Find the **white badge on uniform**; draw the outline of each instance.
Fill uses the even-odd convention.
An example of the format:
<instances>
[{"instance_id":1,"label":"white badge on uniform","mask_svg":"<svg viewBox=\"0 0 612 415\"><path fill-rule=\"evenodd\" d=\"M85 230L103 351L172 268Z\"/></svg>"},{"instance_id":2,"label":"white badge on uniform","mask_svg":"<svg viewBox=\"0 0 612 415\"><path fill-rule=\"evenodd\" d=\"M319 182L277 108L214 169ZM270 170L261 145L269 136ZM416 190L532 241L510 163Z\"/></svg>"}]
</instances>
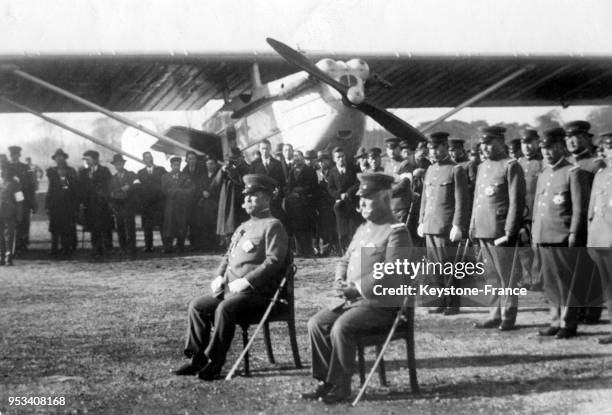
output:
<instances>
[{"instance_id":1,"label":"white badge on uniform","mask_svg":"<svg viewBox=\"0 0 612 415\"><path fill-rule=\"evenodd\" d=\"M556 194L553 198L553 202L555 205L559 205L563 204L565 200L563 195L561 194Z\"/></svg>"},{"instance_id":2,"label":"white badge on uniform","mask_svg":"<svg viewBox=\"0 0 612 415\"><path fill-rule=\"evenodd\" d=\"M16 202L22 202L24 200L24 196L22 192L20 191L19 191L15 193L15 198Z\"/></svg>"},{"instance_id":3,"label":"white badge on uniform","mask_svg":"<svg viewBox=\"0 0 612 415\"><path fill-rule=\"evenodd\" d=\"M254 251L255 247L255 245L249 240L245 240L247 241L243 242L242 247L243 251L247 252L251 252Z\"/></svg>"}]
</instances>

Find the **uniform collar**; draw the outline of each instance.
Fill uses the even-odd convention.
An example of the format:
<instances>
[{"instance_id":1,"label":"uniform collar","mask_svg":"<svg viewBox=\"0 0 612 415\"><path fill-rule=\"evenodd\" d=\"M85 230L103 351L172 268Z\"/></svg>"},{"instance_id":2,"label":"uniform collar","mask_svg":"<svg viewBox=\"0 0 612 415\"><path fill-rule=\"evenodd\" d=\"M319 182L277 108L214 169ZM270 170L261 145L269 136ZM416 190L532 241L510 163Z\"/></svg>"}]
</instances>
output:
<instances>
[{"instance_id":1,"label":"uniform collar","mask_svg":"<svg viewBox=\"0 0 612 415\"><path fill-rule=\"evenodd\" d=\"M250 217L251 220L256 220L263 219L267 218L271 216L270 208L268 208L263 210L262 210L254 214L251 214Z\"/></svg>"},{"instance_id":2,"label":"uniform collar","mask_svg":"<svg viewBox=\"0 0 612 415\"><path fill-rule=\"evenodd\" d=\"M580 153L574 155L574 159L576 160L580 160L588 158L590 158L592 155L589 149L587 148Z\"/></svg>"},{"instance_id":3,"label":"uniform collar","mask_svg":"<svg viewBox=\"0 0 612 415\"><path fill-rule=\"evenodd\" d=\"M563 157L561 157L559 161L558 161L553 165L549 165L547 166L553 170L553 171L563 167L572 163L570 163Z\"/></svg>"}]
</instances>

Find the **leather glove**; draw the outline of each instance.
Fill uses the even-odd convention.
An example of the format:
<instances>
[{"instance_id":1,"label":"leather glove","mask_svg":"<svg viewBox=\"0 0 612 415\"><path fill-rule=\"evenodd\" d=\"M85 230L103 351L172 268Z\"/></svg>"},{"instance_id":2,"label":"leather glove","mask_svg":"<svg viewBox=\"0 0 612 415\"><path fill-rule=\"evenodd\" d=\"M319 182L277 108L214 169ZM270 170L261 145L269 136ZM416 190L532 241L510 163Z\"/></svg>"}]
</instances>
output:
<instances>
[{"instance_id":1,"label":"leather glove","mask_svg":"<svg viewBox=\"0 0 612 415\"><path fill-rule=\"evenodd\" d=\"M453 225L450 232L449 237L449 238L452 242L456 242L461 241L463 237L462 230L457 226Z\"/></svg>"},{"instance_id":2,"label":"leather glove","mask_svg":"<svg viewBox=\"0 0 612 415\"><path fill-rule=\"evenodd\" d=\"M245 291L250 287L251 287L250 283L245 278L241 278L233 281L228 285L229 291L234 294L239 293Z\"/></svg>"}]
</instances>

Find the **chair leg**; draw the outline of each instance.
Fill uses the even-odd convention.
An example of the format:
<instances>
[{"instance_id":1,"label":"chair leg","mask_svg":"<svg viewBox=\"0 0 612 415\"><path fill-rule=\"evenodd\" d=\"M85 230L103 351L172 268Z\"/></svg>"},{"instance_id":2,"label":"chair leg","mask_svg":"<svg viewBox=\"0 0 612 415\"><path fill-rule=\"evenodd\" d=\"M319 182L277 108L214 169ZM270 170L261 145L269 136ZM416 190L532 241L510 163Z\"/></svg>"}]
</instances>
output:
<instances>
[{"instance_id":1,"label":"chair leg","mask_svg":"<svg viewBox=\"0 0 612 415\"><path fill-rule=\"evenodd\" d=\"M248 351L245 355L244 360L244 376L249 377L250 377L250 368L249 355ZM242 327L243 348L247 348L246 347L249 341L248 328L249 327Z\"/></svg>"},{"instance_id":2,"label":"chair leg","mask_svg":"<svg viewBox=\"0 0 612 415\"><path fill-rule=\"evenodd\" d=\"M359 371L360 383L362 386L365 382L365 366L364 349L363 345L359 342L357 347L358 361L358 367Z\"/></svg>"},{"instance_id":3,"label":"chair leg","mask_svg":"<svg viewBox=\"0 0 612 415\"><path fill-rule=\"evenodd\" d=\"M269 325L266 321L263 328L264 336L264 341L269 361L271 364L275 364L275 360L274 357L273 352L270 335Z\"/></svg>"},{"instance_id":4,"label":"chair leg","mask_svg":"<svg viewBox=\"0 0 612 415\"><path fill-rule=\"evenodd\" d=\"M296 335L295 322L294 318L290 318L288 321L288 326L289 336L293 357L295 365L297 369L301 369L302 367Z\"/></svg>"},{"instance_id":5,"label":"chair leg","mask_svg":"<svg viewBox=\"0 0 612 415\"><path fill-rule=\"evenodd\" d=\"M412 392L416 394L420 393L419 388L417 374L415 354L414 327L414 308L410 308L407 310L408 314L408 323L409 325L406 338L407 359L408 363L411 388Z\"/></svg>"},{"instance_id":6,"label":"chair leg","mask_svg":"<svg viewBox=\"0 0 612 415\"><path fill-rule=\"evenodd\" d=\"M378 370L380 385L385 387L387 386L386 373L384 358L385 357L382 357L380 363L378 367ZM381 353L382 347L381 345L376 345L376 352L378 356Z\"/></svg>"}]
</instances>

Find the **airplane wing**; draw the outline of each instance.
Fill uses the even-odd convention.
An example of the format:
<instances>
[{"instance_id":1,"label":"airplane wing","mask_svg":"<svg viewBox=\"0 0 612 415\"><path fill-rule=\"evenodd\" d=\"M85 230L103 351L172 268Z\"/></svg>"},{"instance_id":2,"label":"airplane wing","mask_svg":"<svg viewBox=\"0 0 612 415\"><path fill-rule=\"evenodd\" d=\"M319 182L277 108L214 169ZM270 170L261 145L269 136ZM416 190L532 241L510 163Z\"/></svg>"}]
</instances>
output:
<instances>
[{"instance_id":1,"label":"airplane wing","mask_svg":"<svg viewBox=\"0 0 612 415\"><path fill-rule=\"evenodd\" d=\"M471 106L531 106L604 105L612 103L612 56L481 56L394 55L390 56L359 56L369 64L372 71L392 85L390 89L372 87L366 94L385 108L454 107L473 97L522 68L526 71L476 102ZM246 53L242 55L201 55L185 57L167 56L36 56L22 57L0 56L0 65L17 65L21 70L113 111L162 111L199 110L208 100L234 96L250 88L250 66L257 59L263 84L296 71L274 53L257 55ZM42 112L74 112L87 110L81 105L30 83L5 71L0 71L0 95ZM306 54L313 61L327 57L339 60L348 60L354 57L349 55ZM16 112L14 107L0 103L0 112Z\"/></svg>"}]
</instances>

